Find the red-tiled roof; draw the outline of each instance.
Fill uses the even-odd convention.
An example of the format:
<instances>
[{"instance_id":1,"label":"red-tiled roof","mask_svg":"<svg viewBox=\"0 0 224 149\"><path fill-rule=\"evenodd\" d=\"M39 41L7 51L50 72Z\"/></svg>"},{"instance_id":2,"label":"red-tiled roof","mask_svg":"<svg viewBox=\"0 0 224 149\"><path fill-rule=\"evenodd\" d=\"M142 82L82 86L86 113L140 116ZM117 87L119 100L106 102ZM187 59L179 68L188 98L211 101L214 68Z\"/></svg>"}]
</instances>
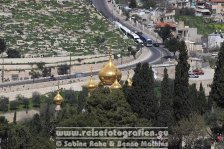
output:
<instances>
[{"instance_id":1,"label":"red-tiled roof","mask_svg":"<svg viewBox=\"0 0 224 149\"><path fill-rule=\"evenodd\" d=\"M157 22L156 25L156 27L165 27L166 26L175 27L175 25L170 23L164 22Z\"/></svg>"}]
</instances>

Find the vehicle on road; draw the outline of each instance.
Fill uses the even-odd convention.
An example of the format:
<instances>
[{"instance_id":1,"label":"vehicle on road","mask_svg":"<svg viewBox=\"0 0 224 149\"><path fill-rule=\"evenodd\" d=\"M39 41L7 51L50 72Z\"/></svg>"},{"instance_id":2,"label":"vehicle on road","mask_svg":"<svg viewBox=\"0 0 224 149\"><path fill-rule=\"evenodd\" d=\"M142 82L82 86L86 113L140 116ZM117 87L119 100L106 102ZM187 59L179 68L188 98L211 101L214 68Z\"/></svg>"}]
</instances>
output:
<instances>
[{"instance_id":1,"label":"vehicle on road","mask_svg":"<svg viewBox=\"0 0 224 149\"><path fill-rule=\"evenodd\" d=\"M75 78L85 77L85 74L83 73L76 73L75 76Z\"/></svg>"},{"instance_id":2,"label":"vehicle on road","mask_svg":"<svg viewBox=\"0 0 224 149\"><path fill-rule=\"evenodd\" d=\"M200 77L192 72L188 72L188 77L191 78L198 78Z\"/></svg>"},{"instance_id":3,"label":"vehicle on road","mask_svg":"<svg viewBox=\"0 0 224 149\"><path fill-rule=\"evenodd\" d=\"M140 38L143 42L146 47L151 47L153 43L152 40L153 39L151 39L142 33L137 33Z\"/></svg>"},{"instance_id":4,"label":"vehicle on road","mask_svg":"<svg viewBox=\"0 0 224 149\"><path fill-rule=\"evenodd\" d=\"M153 44L154 47L159 47L159 43L155 42Z\"/></svg>"},{"instance_id":5,"label":"vehicle on road","mask_svg":"<svg viewBox=\"0 0 224 149\"><path fill-rule=\"evenodd\" d=\"M197 75L204 75L204 71L200 69L195 69L194 71L193 69L193 73Z\"/></svg>"},{"instance_id":6,"label":"vehicle on road","mask_svg":"<svg viewBox=\"0 0 224 149\"><path fill-rule=\"evenodd\" d=\"M55 75L51 75L49 79L49 81L55 81L57 79L53 76Z\"/></svg>"}]
</instances>

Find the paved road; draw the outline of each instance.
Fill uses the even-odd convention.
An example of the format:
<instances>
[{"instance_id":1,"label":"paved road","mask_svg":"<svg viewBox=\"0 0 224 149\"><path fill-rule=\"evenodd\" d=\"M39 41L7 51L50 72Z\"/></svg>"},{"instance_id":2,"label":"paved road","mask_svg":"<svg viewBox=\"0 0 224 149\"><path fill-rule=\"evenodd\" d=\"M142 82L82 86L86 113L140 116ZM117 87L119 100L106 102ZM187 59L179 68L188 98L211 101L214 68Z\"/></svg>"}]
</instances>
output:
<instances>
[{"instance_id":1,"label":"paved road","mask_svg":"<svg viewBox=\"0 0 224 149\"><path fill-rule=\"evenodd\" d=\"M147 62L151 64L156 64L161 63L161 56L165 56L170 55L172 54L167 50L162 48L156 47L150 47L149 49L151 53L151 55L150 57L146 59L141 61L141 63ZM92 0L93 4L104 16L110 20L119 19L111 13L106 3L106 0ZM31 84L35 82L36 83L46 82L49 81L49 78L41 78L39 79L30 80L26 80L15 82L11 82L0 84L0 87L7 87L19 85ZM55 77L55 79L59 80L63 80L71 78L77 78L77 75L78 74L70 74L72 75L68 75ZM133 68L137 65L135 64L128 64L130 65L121 66L117 66L121 69L128 69ZM133 31L136 30L134 31L141 31L137 29L132 27L131 26L120 21L120 23L121 23ZM78 76L79 77L89 76L90 75L89 71L88 73L82 73L82 74ZM98 73L98 71L95 71L94 73L93 71L93 75Z\"/></svg>"},{"instance_id":2,"label":"paved road","mask_svg":"<svg viewBox=\"0 0 224 149\"><path fill-rule=\"evenodd\" d=\"M127 27L134 32L136 31L139 32L143 32L144 34L144 32L138 29L133 27L127 23L126 23L123 21L117 18L114 14L115 13L111 13L110 9L108 7L106 0L92 0L93 5L95 6L97 10L103 14L106 18L108 18L109 21L113 22L113 20L119 20L119 22L123 25ZM151 57L144 61L141 62L149 62L151 64L161 63L161 55L164 56L168 56L172 55L167 49L156 47L150 47L149 49L151 52Z\"/></svg>"}]
</instances>

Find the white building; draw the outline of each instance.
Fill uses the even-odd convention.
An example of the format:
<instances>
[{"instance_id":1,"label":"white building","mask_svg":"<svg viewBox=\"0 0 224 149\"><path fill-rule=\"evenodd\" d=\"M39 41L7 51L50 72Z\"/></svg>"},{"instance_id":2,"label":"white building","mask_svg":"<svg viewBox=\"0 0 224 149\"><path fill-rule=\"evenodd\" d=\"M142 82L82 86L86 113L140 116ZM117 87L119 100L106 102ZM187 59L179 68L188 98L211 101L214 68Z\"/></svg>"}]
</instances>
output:
<instances>
[{"instance_id":1,"label":"white building","mask_svg":"<svg viewBox=\"0 0 224 149\"><path fill-rule=\"evenodd\" d=\"M224 42L224 33L212 33L214 34L209 34L208 37L208 49L220 48L218 47L220 47L222 42Z\"/></svg>"}]
</instances>

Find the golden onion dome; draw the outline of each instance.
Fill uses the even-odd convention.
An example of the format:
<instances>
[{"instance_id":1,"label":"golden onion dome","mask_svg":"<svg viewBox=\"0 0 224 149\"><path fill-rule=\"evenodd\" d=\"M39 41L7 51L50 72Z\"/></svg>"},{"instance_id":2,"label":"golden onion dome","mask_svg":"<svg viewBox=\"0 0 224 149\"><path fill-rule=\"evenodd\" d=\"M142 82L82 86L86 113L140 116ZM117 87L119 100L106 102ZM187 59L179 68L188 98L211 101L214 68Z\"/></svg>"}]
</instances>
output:
<instances>
[{"instance_id":1,"label":"golden onion dome","mask_svg":"<svg viewBox=\"0 0 224 149\"><path fill-rule=\"evenodd\" d=\"M127 86L131 87L132 85L132 81L130 77L129 71L128 70L127 79L125 82L125 84L127 80Z\"/></svg>"},{"instance_id":2,"label":"golden onion dome","mask_svg":"<svg viewBox=\"0 0 224 149\"><path fill-rule=\"evenodd\" d=\"M62 103L64 99L63 98L60 94L60 91L58 89L56 96L54 97L54 101L56 105L61 105L61 103Z\"/></svg>"},{"instance_id":3,"label":"golden onion dome","mask_svg":"<svg viewBox=\"0 0 224 149\"><path fill-rule=\"evenodd\" d=\"M110 86L110 89L114 90L112 89L118 89L122 88L121 84L119 83L117 79L116 79L114 83Z\"/></svg>"},{"instance_id":4,"label":"golden onion dome","mask_svg":"<svg viewBox=\"0 0 224 149\"><path fill-rule=\"evenodd\" d=\"M110 57L108 63L105 65L104 66L99 73L99 77L101 81L104 85L112 85L115 81L117 76L118 81L120 81L122 76L121 71L113 64L111 55L110 53Z\"/></svg>"},{"instance_id":5,"label":"golden onion dome","mask_svg":"<svg viewBox=\"0 0 224 149\"><path fill-rule=\"evenodd\" d=\"M91 91L97 88L98 85L92 77L92 66L91 68L91 76L89 81L86 86L89 91Z\"/></svg>"}]
</instances>

